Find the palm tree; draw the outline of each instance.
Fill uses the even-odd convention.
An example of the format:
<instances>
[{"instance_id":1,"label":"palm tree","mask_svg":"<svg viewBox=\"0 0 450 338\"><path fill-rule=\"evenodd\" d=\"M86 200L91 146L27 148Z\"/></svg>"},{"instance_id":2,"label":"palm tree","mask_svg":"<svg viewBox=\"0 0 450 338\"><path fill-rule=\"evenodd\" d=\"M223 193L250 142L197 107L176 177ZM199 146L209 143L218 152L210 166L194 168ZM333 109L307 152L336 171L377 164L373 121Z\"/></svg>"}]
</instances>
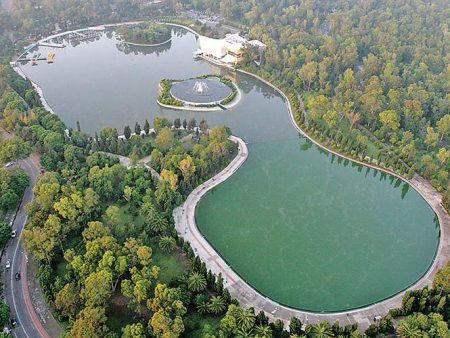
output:
<instances>
[{"instance_id":1,"label":"palm tree","mask_svg":"<svg viewBox=\"0 0 450 338\"><path fill-rule=\"evenodd\" d=\"M254 337L253 332L251 331L247 331L242 329L238 329L235 336L237 338L249 338Z\"/></svg>"},{"instance_id":2,"label":"palm tree","mask_svg":"<svg viewBox=\"0 0 450 338\"><path fill-rule=\"evenodd\" d=\"M209 313L210 312L214 314L218 314L226 310L226 303L222 296L212 296L208 304Z\"/></svg>"},{"instance_id":3,"label":"palm tree","mask_svg":"<svg viewBox=\"0 0 450 338\"><path fill-rule=\"evenodd\" d=\"M208 312L209 312L210 308L209 310L209 304L207 302L203 302L197 305L197 310L200 314L204 314Z\"/></svg>"},{"instance_id":4,"label":"palm tree","mask_svg":"<svg viewBox=\"0 0 450 338\"><path fill-rule=\"evenodd\" d=\"M240 328L245 331L250 331L255 323L256 318L255 317L254 313L248 310L246 310L242 308L237 308L236 311L235 315L237 323Z\"/></svg>"},{"instance_id":5,"label":"palm tree","mask_svg":"<svg viewBox=\"0 0 450 338\"><path fill-rule=\"evenodd\" d=\"M397 334L402 338L418 338L422 337L422 334L420 330L414 325L407 321L404 320L399 323L397 330Z\"/></svg>"},{"instance_id":6,"label":"palm tree","mask_svg":"<svg viewBox=\"0 0 450 338\"><path fill-rule=\"evenodd\" d=\"M175 249L176 243L174 238L170 236L164 236L160 238L159 242L159 246L163 252L169 253L173 251Z\"/></svg>"},{"instance_id":7,"label":"palm tree","mask_svg":"<svg viewBox=\"0 0 450 338\"><path fill-rule=\"evenodd\" d=\"M165 231L167 229L168 225L167 220L155 212L150 215L149 216L149 222L151 230L156 233L160 233Z\"/></svg>"},{"instance_id":8,"label":"palm tree","mask_svg":"<svg viewBox=\"0 0 450 338\"><path fill-rule=\"evenodd\" d=\"M254 331L255 337L256 338L271 338L272 336L272 330L270 326L264 325L260 325L256 326Z\"/></svg>"},{"instance_id":9,"label":"palm tree","mask_svg":"<svg viewBox=\"0 0 450 338\"><path fill-rule=\"evenodd\" d=\"M325 322L319 322L321 323L312 324L307 326L306 331L308 337L315 338L333 338L334 336L333 332L329 324Z\"/></svg>"},{"instance_id":10,"label":"palm tree","mask_svg":"<svg viewBox=\"0 0 450 338\"><path fill-rule=\"evenodd\" d=\"M194 292L198 292L204 290L206 287L207 283L205 277L201 274L197 272L192 272L189 276L187 281L189 289Z\"/></svg>"}]
</instances>

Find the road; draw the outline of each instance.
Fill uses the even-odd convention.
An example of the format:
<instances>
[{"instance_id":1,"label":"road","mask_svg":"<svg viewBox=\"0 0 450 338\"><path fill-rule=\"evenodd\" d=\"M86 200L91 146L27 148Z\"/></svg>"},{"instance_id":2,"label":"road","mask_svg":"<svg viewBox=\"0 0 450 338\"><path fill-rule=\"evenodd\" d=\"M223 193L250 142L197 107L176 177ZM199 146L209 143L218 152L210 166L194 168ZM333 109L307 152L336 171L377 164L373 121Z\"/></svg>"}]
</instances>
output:
<instances>
[{"instance_id":1,"label":"road","mask_svg":"<svg viewBox=\"0 0 450 338\"><path fill-rule=\"evenodd\" d=\"M30 178L30 184L25 192L12 227L17 233L16 238L11 238L5 248L1 262L3 270L7 259L11 260L11 268L4 271L4 290L3 294L6 301L11 307L11 317L16 318L18 325L13 331L13 336L21 338L50 337L45 330L36 313L33 307L27 282L27 258L22 246L20 239L21 232L27 220L27 216L25 212L25 207L33 198L33 189L40 171L39 162L37 157L30 156L29 158L19 161L20 167L24 169ZM21 273L21 278L20 282L15 280L15 273Z\"/></svg>"}]
</instances>

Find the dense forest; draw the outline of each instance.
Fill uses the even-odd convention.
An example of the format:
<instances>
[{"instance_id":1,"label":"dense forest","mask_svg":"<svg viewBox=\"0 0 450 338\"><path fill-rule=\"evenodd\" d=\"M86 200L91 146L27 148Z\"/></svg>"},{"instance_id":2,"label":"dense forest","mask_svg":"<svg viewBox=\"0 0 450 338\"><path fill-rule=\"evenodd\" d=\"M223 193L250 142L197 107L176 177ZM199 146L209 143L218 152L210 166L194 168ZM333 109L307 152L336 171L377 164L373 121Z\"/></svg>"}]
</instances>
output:
<instances>
[{"instance_id":1,"label":"dense forest","mask_svg":"<svg viewBox=\"0 0 450 338\"><path fill-rule=\"evenodd\" d=\"M438 191L448 190L450 155L448 144L450 137L450 70L449 61L450 41L449 24L450 8L447 0L425 1L371 1L349 0L327 1L235 1L195 0L184 3L187 8L216 12L232 23L238 23L247 34L264 42L268 45L263 66L258 68L249 62L240 66L253 71L283 88L294 97L298 95L304 100L306 111L300 122L307 131L320 133L320 140L342 152L371 158L373 163L377 163L410 177L416 171L431 181ZM447 192L444 201L450 209L450 198Z\"/></svg>"},{"instance_id":2,"label":"dense forest","mask_svg":"<svg viewBox=\"0 0 450 338\"><path fill-rule=\"evenodd\" d=\"M28 207L30 217L24 236L27 248L40 261L39 276L45 296L66 329L67 337L302 337L361 337L355 325L343 327L329 322L305 325L293 317L288 327L281 321L270 322L265 314L241 308L224 287L221 277L213 275L174 230L171 212L193 188L226 165L236 150L228 140L229 129L223 126L210 129L205 121L189 121L157 119L153 123L154 133L149 132L149 123L134 125L134 135L126 125L123 140L116 129L105 128L97 135L85 135L79 130L68 130L59 119L42 108L37 95L28 82L17 76L8 65L13 54L35 38L62 29L175 14L191 9L220 14L225 23L240 27L245 34L263 41L268 46L263 63L258 69L249 59L239 65L280 86L289 96L300 113L299 124L320 141L346 154L361 157L410 177L417 171L444 193L444 204L449 209L450 126L449 3L445 0L372 1L354 0L319 1L269 0L256 1L216 0L169 1L155 7L138 0L54 1L37 1L12 1L12 9L0 13L0 126L15 135L0 142L0 163L6 163L37 152L46 171L39 179L35 190L36 198ZM392 309L388 315L369 327L364 335L374 337L396 332L401 337L448 337L450 316L450 264L438 274L431 288L406 293L401 309ZM28 181L20 170L4 171L0 172L3 210L14 208ZM151 153L150 165L161 175L160 181L141 165L128 169L112 154L128 155L134 165ZM0 304L0 323L7 323L9 312L5 304Z\"/></svg>"}]
</instances>

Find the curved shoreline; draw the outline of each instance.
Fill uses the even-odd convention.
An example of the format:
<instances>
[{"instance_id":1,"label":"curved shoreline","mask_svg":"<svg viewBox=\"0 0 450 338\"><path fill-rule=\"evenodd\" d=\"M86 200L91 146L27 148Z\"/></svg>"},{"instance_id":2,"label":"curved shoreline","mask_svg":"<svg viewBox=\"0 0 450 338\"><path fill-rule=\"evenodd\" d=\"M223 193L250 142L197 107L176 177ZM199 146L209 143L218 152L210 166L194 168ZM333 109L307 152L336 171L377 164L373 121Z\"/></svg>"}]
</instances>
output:
<instances>
[{"instance_id":1,"label":"curved shoreline","mask_svg":"<svg viewBox=\"0 0 450 338\"><path fill-rule=\"evenodd\" d=\"M430 286L434 276L439 269L446 264L450 257L450 234L448 228L450 224L450 217L441 204L442 197L431 185L428 181L416 174L413 179L409 180L403 177L394 171L352 158L327 147L314 139L300 128L295 121L294 114L289 99L283 91L268 81L255 74L241 69L235 71L254 77L277 91L283 98L288 109L291 122L296 130L303 136L316 145L330 153L360 165L389 174L409 184L424 200L433 210L439 222L440 232L439 243L432 262L423 275L410 285L378 302L361 307L344 311L323 313L297 309L283 305L268 298L251 286L236 273L204 237L199 230L195 221L195 209L200 199L205 193L231 176L226 169L234 169L231 165L211 179L214 184L208 181L196 188L188 197L182 206L173 211L177 230L181 236L188 240L196 252L214 273L221 274L225 277L225 285L229 290L231 295L239 301L242 306L254 308L256 312L263 310L271 319L279 319L288 322L293 315L305 322L327 321L332 322L338 321L343 325L354 323L360 324L361 328L366 328L372 323L375 316L384 316L392 308L400 307L404 293L409 290ZM228 69L230 68L216 63L215 64Z\"/></svg>"},{"instance_id":2,"label":"curved shoreline","mask_svg":"<svg viewBox=\"0 0 450 338\"><path fill-rule=\"evenodd\" d=\"M201 234L195 223L195 207L200 199L206 192L227 179L244 163L248 155L247 147L242 139L232 136L233 142L238 142L239 148L238 156L221 172L195 189L188 197L183 205L174 210L174 216L178 232L184 237L191 236L193 240L188 239L195 251L214 273L221 274L226 278L225 286L229 289L232 296L239 300L243 307L254 307L256 311L263 310L273 319L281 319L287 322L291 316L298 316L302 321L311 322L326 320L332 322L337 320L343 325L355 322L359 323L361 327L368 326L374 316L383 315L391 308L400 306L402 297L406 290L423 287L430 284L437 270L445 264L450 257L450 236L448 228L450 224L450 217L441 205L441 195L433 188L429 182L417 175L413 179L409 180L390 170L354 159L328 148L311 137L296 124L290 102L284 92L269 82L255 74L240 69L236 71L252 76L273 88L282 95L287 105L292 123L299 133L321 148L335 155L361 165L381 171L394 176L407 183L416 190L433 210L438 218L441 233L437 252L431 265L422 277L413 284L400 291L395 295L372 305L352 310L325 314L299 310L282 305L261 294L244 281L221 257ZM199 37L198 33L187 27L178 24L166 23L165 24L184 28ZM43 104L49 107L40 89L39 95ZM184 228L182 224L176 220L185 217L186 222ZM123 24L135 24L135 22L107 25L105 27L117 26ZM21 69L17 66L12 68L21 76ZM192 205L187 202L193 203L195 195L199 200ZM182 110L195 110L190 108ZM33 83L39 89L38 85Z\"/></svg>"}]
</instances>

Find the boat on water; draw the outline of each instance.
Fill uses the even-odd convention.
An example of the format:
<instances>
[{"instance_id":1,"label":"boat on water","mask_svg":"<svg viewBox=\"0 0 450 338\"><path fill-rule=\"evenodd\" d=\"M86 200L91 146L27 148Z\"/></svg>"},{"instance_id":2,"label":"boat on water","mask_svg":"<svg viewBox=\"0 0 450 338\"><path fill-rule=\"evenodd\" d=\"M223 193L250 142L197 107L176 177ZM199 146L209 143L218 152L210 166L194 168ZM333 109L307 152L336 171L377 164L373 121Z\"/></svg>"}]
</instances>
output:
<instances>
[{"instance_id":1,"label":"boat on water","mask_svg":"<svg viewBox=\"0 0 450 338\"><path fill-rule=\"evenodd\" d=\"M49 52L47 56L47 63L50 64L54 62L54 58L55 54L54 52Z\"/></svg>"}]
</instances>

